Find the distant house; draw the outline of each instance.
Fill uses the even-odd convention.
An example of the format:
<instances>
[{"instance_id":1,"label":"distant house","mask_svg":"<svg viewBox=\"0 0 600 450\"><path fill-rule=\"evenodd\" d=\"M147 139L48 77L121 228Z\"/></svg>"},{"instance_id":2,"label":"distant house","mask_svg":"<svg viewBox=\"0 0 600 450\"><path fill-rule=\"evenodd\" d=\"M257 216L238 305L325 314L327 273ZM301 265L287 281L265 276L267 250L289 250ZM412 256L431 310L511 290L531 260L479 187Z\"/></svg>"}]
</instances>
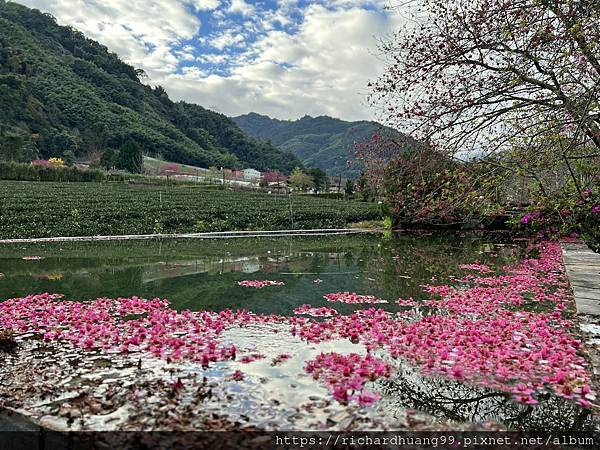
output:
<instances>
[{"instance_id":1,"label":"distant house","mask_svg":"<svg viewBox=\"0 0 600 450\"><path fill-rule=\"evenodd\" d=\"M261 177L261 173L257 170L250 168L248 168L243 170L243 177L245 181L252 182L256 182L260 181Z\"/></svg>"}]
</instances>

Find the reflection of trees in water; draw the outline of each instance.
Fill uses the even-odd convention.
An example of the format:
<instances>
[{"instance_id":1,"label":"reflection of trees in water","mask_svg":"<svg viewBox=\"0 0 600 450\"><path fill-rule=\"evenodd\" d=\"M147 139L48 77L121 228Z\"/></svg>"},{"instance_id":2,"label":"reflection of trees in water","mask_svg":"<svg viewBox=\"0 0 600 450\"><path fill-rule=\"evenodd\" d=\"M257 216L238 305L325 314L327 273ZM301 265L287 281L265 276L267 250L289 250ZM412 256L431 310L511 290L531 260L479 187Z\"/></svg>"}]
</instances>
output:
<instances>
[{"instance_id":1,"label":"reflection of trees in water","mask_svg":"<svg viewBox=\"0 0 600 450\"><path fill-rule=\"evenodd\" d=\"M538 399L541 403L533 406L513 402L508 394L467 385L447 379L419 375L416 370L408 367L399 367L396 376L388 380L382 380L376 383L384 397L383 408L391 413L398 408L409 408L424 411L442 420L450 420L460 422L475 422L494 421L502 423L510 429L529 432L537 431L554 432L592 432L599 426L590 419L589 411L550 394L543 394Z\"/></svg>"},{"instance_id":2,"label":"reflection of trees in water","mask_svg":"<svg viewBox=\"0 0 600 450\"><path fill-rule=\"evenodd\" d=\"M494 266L502 266L515 260L519 253L519 248L512 246L505 246L497 247L488 242L475 237L465 237L458 235L434 235L416 239L411 236L396 235L386 243L384 249L376 255L372 255L372 259L365 269L365 276L368 281L370 289L379 291L390 300L402 297L423 298L424 294L421 285L425 283L430 283L433 276L442 281L447 281L451 275L457 276L465 273L458 265L477 261Z\"/></svg>"}]
</instances>

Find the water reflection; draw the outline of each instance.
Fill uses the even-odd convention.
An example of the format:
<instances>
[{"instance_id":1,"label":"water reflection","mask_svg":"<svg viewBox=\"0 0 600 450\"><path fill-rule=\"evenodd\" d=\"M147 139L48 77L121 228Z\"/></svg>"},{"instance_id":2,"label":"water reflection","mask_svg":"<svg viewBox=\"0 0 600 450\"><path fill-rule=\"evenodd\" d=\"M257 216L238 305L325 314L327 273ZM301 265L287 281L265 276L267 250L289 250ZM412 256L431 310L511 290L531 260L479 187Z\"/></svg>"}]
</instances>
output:
<instances>
[{"instance_id":1,"label":"water reflection","mask_svg":"<svg viewBox=\"0 0 600 450\"><path fill-rule=\"evenodd\" d=\"M476 387L437 377L420 376L415 369L400 364L394 378L377 382L384 397L383 409L392 412L399 408L411 408L421 410L441 419L459 422L476 422L495 421L505 424L509 429L530 432L554 432L558 433L579 432L598 432L598 424L592 418L589 410L581 408L573 403L549 394L543 394L538 397L540 403L534 406L515 403L504 393Z\"/></svg>"},{"instance_id":2,"label":"water reflection","mask_svg":"<svg viewBox=\"0 0 600 450\"><path fill-rule=\"evenodd\" d=\"M392 301L400 297L422 298L421 284L430 282L432 277L443 279L459 271L458 265L476 260L493 265L503 265L515 256L515 246L497 247L500 237L451 234L435 234L427 236L398 235L388 240L379 235L209 240L149 241L53 244L0 247L0 272L6 275L0 281L0 299L42 292L61 292L71 299L85 300L100 297L133 296L168 298L176 309L209 309L213 310L246 308L259 313L292 314L293 309L304 303L324 304L323 295L330 292L349 291L373 294ZM256 290L236 286L242 279L273 279L286 282L285 287ZM341 306L341 312L352 312L357 306ZM44 257L40 260L22 260L31 255ZM314 283L318 277L323 283Z\"/></svg>"},{"instance_id":3,"label":"water reflection","mask_svg":"<svg viewBox=\"0 0 600 450\"><path fill-rule=\"evenodd\" d=\"M320 306L326 305L323 294L347 290L386 298L390 303L376 306L398 311L393 301L398 298L425 298L421 286L434 279L443 282L460 273L459 264L478 262L499 268L518 259L522 249L505 243L502 235L440 234L426 235L396 235L389 238L376 235L210 240L145 241L1 246L0 254L0 300L42 292L60 292L70 299L86 300L101 297L136 296L168 298L175 309L214 310L245 308L258 313L292 315L295 308L305 303ZM459 422L496 420L513 429L532 431L588 431L594 426L587 416L587 411L549 394L535 407L515 404L507 395L438 378L423 377L410 367L400 366L395 378L376 384L384 397L382 409L391 415L403 408L413 408L429 413L442 421L450 420ZM284 281L286 286L261 289L242 288L236 283L245 279L268 279ZM302 364L298 362L290 374L276 377L281 386L297 381ZM351 305L335 304L336 309L345 315L368 305ZM291 348L288 333L279 333L282 348ZM23 260L29 256L40 256L40 260ZM270 371L274 371L265 360L262 364Z\"/></svg>"}]
</instances>

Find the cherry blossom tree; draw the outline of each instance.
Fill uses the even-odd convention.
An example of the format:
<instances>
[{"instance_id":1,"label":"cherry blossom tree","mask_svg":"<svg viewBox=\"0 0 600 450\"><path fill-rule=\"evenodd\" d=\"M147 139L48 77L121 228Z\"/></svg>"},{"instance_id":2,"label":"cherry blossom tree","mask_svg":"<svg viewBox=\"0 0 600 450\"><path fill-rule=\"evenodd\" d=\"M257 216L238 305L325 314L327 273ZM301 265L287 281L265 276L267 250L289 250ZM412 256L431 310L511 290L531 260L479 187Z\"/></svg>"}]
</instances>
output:
<instances>
[{"instance_id":1,"label":"cherry blossom tree","mask_svg":"<svg viewBox=\"0 0 600 450\"><path fill-rule=\"evenodd\" d=\"M566 140L553 148L564 163L597 155L600 151L600 108L598 102L600 75L600 51L596 44L600 37L600 2L592 0L410 0L391 6L407 17L406 26L381 43L381 54L388 61L386 70L372 85L371 103L378 108L384 121L455 156L468 150L482 156L519 146L524 149L534 148L550 136L560 136Z\"/></svg>"}]
</instances>

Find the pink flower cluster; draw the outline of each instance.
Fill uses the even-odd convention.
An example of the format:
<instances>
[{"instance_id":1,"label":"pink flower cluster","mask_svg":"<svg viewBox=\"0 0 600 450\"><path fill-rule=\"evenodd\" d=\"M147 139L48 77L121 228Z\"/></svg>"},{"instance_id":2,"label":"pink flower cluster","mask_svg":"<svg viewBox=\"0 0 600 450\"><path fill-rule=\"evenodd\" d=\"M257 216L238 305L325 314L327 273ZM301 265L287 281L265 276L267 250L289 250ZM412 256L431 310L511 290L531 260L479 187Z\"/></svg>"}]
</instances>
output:
<instances>
[{"instance_id":1,"label":"pink flower cluster","mask_svg":"<svg viewBox=\"0 0 600 450\"><path fill-rule=\"evenodd\" d=\"M287 354L280 354L278 355L272 359L271 365L274 366L276 366L286 361L291 358L291 355Z\"/></svg>"},{"instance_id":2,"label":"pink flower cluster","mask_svg":"<svg viewBox=\"0 0 600 450\"><path fill-rule=\"evenodd\" d=\"M345 338L356 343L362 343L370 350L380 347L388 350L393 357L401 358L419 367L424 374L444 375L454 379L512 393L517 401L536 404L536 394L550 390L562 397L575 400L586 407L595 397L590 388L590 376L585 358L579 352L581 344L570 332L573 323L561 317L567 301L571 298L561 259L560 246L554 242L539 246L540 259L525 259L515 267L504 267L505 275L469 278L468 283L460 286L425 286L426 291L436 297L426 301L400 300L400 304L426 306L438 312L413 321L403 321L400 315L373 308L360 311L348 316L340 316L317 322L306 318L292 318L292 333L310 342L320 342L332 339ZM527 303L539 303L550 311L534 312L514 310Z\"/></svg>"},{"instance_id":3,"label":"pink flower cluster","mask_svg":"<svg viewBox=\"0 0 600 450\"><path fill-rule=\"evenodd\" d=\"M259 360L264 359L266 355L255 353L249 355L243 356L240 360L241 363L246 364Z\"/></svg>"},{"instance_id":4,"label":"pink flower cluster","mask_svg":"<svg viewBox=\"0 0 600 450\"><path fill-rule=\"evenodd\" d=\"M227 328L255 323L270 323L285 320L277 316L254 315L245 311L234 312L227 310L217 313L203 311L197 312L186 311L178 312L170 308L167 301L159 299L147 300L135 297L113 299L101 298L87 302L64 301L61 295L42 294L7 300L0 304L0 327L11 329L17 332L41 332L46 340L69 340L75 347L120 352L138 351L170 361L188 360L200 363L204 367L215 361L236 359L236 346L220 343L217 337ZM123 318L130 315L139 316L128 320Z\"/></svg>"},{"instance_id":5,"label":"pink flower cluster","mask_svg":"<svg viewBox=\"0 0 600 450\"><path fill-rule=\"evenodd\" d=\"M0 327L21 333L32 332L40 333L48 340L67 340L77 347L115 352L138 352L172 361L186 360L197 362L205 367L213 362L237 358L236 346L219 341L220 334L228 328L259 323L285 322L291 324L291 333L311 343L343 338L364 345L368 352L381 349L420 368L423 374L447 376L452 379L511 393L517 401L534 404L538 394L549 391L587 407L594 398L587 363L580 351L581 344L570 331L573 325L563 314L572 299L558 243L549 242L538 245L539 259L523 259L519 265L503 267L503 274L468 275L458 280L456 285L428 285L423 288L431 297L422 301L399 299L396 303L403 306L425 306L430 313L422 317L414 310L395 313L372 307L342 317L331 307L314 308L307 304L296 309L295 314L312 314L325 320L315 320L305 317L286 317L271 315L255 315L246 311L198 312L172 310L166 300L137 298L99 299L87 302L65 301L61 295L41 294L7 300L0 303ZM306 370L329 387L335 398L343 402L357 400L362 406L377 401L377 396L364 389L365 382L390 375L390 367L369 353L365 356L328 353L306 363ZM350 303L386 303L373 296L344 292L325 295L327 301ZM283 283L266 281L248 281L252 287L279 285ZM252 362L265 356L258 353L244 356L241 362ZM523 311L523 307L533 304L542 312ZM281 355L274 365L285 360L287 355ZM487 273L476 265L480 274Z\"/></svg>"},{"instance_id":6,"label":"pink flower cluster","mask_svg":"<svg viewBox=\"0 0 600 450\"><path fill-rule=\"evenodd\" d=\"M371 295L360 295L355 293L343 292L336 293L325 294L324 298L331 302L338 302L350 304L376 304L389 303L385 300L383 300Z\"/></svg>"},{"instance_id":7,"label":"pink flower cluster","mask_svg":"<svg viewBox=\"0 0 600 450\"><path fill-rule=\"evenodd\" d=\"M382 377L389 378L391 371L389 365L369 354L363 356L353 353L346 355L335 353L322 353L313 360L307 362L305 369L315 380L319 380L329 388L334 398L342 403L346 403L356 399L361 406L369 406L381 398L380 396L365 389L365 384L369 381L374 381Z\"/></svg>"},{"instance_id":8,"label":"pink flower cluster","mask_svg":"<svg viewBox=\"0 0 600 450\"><path fill-rule=\"evenodd\" d=\"M330 308L326 307L314 308L309 304L304 304L294 310L294 313L299 315L302 314L309 315L315 317L330 317L338 314L337 310Z\"/></svg>"},{"instance_id":9,"label":"pink flower cluster","mask_svg":"<svg viewBox=\"0 0 600 450\"><path fill-rule=\"evenodd\" d=\"M269 286L281 286L285 285L285 283L280 281L264 280L246 280L238 282L238 285L243 287L262 288Z\"/></svg>"}]
</instances>

